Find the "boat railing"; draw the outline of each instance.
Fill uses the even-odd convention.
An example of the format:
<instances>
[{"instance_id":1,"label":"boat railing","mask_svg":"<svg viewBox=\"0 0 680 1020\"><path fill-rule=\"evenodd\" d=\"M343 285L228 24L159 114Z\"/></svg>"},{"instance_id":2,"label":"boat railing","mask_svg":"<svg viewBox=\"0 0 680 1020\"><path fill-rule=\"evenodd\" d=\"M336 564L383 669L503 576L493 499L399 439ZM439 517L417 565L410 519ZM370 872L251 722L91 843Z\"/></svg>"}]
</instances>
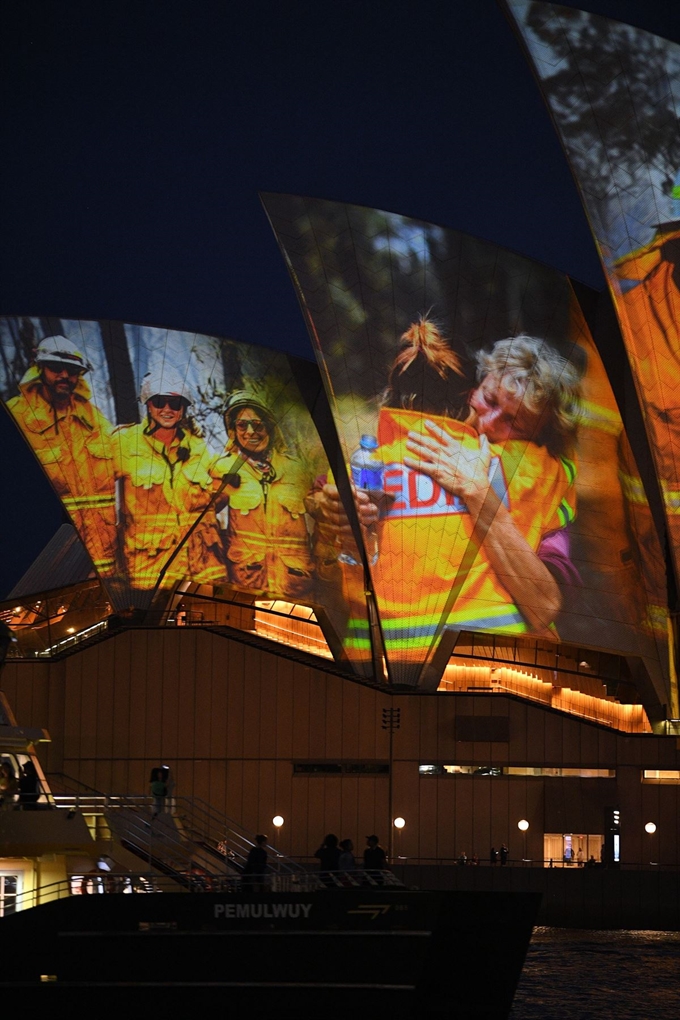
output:
<instances>
[{"instance_id":1,"label":"boat railing","mask_svg":"<svg viewBox=\"0 0 680 1020\"><path fill-rule=\"evenodd\" d=\"M218 876L196 873L189 869L182 876L184 880L179 886L176 878L149 872L118 872L97 870L82 874L75 874L59 881L27 889L16 893L11 899L6 897L3 906L3 916L76 895L115 895L177 893L259 894L264 893L310 893L329 889L336 890L359 888L404 888L398 878L390 871L367 873L363 871L305 872L278 874L270 869L264 875L226 875Z\"/></svg>"}]
</instances>

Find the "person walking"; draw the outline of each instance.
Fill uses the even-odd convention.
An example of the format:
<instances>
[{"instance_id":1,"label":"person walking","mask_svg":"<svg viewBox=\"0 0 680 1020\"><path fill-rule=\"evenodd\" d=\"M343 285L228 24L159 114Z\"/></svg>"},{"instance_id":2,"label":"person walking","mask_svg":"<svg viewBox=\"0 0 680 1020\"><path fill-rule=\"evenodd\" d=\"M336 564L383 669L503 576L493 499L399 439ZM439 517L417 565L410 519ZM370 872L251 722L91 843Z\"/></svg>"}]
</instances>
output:
<instances>
[{"instance_id":1,"label":"person walking","mask_svg":"<svg viewBox=\"0 0 680 1020\"><path fill-rule=\"evenodd\" d=\"M153 799L154 797L153 818L164 812L165 804L165 800L167 793L167 786L163 774L163 768L154 768L151 773L150 782L150 788Z\"/></svg>"}]
</instances>

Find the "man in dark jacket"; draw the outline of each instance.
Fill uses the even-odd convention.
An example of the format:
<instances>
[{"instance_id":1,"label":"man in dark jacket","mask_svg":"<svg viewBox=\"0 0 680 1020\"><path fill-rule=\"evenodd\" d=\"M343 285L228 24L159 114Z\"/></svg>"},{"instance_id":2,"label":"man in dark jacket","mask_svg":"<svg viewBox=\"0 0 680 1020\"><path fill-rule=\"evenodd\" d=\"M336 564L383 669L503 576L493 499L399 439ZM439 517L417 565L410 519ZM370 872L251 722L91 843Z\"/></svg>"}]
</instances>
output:
<instances>
[{"instance_id":1,"label":"man in dark jacket","mask_svg":"<svg viewBox=\"0 0 680 1020\"><path fill-rule=\"evenodd\" d=\"M366 837L367 841L367 846L364 852L364 866L367 877L372 880L376 885L384 885L384 873L387 869L387 859L385 851L380 845L378 836L374 834Z\"/></svg>"},{"instance_id":2,"label":"man in dark jacket","mask_svg":"<svg viewBox=\"0 0 680 1020\"><path fill-rule=\"evenodd\" d=\"M249 852L243 873L244 879L244 884L248 886L255 891L262 891L266 885L266 877L268 856L266 848L267 842L267 836L263 834L259 834L255 836L256 843L251 848Z\"/></svg>"}]
</instances>

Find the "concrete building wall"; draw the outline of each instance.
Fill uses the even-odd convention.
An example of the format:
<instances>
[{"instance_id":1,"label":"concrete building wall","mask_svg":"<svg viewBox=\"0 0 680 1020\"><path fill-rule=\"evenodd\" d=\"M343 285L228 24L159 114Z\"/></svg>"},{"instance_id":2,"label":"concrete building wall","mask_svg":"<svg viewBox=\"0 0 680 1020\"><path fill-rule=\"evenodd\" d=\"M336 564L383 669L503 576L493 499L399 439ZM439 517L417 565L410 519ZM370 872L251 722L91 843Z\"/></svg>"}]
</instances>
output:
<instances>
[{"instance_id":1,"label":"concrete building wall","mask_svg":"<svg viewBox=\"0 0 680 1020\"><path fill-rule=\"evenodd\" d=\"M367 833L376 832L388 843L390 778L386 775L293 775L293 762L389 762L389 734L383 727L383 709L400 708L400 727L394 732L392 774L393 816L402 815L408 824L395 841L395 852L411 858L448 860L464 851L486 858L491 844L509 843L512 857L543 858L543 833L603 833L605 807L620 807L623 862L678 865L680 786L642 783L642 769L680 769L677 738L623 734L511 696L448 694L390 696L204 630L130 630L55 662L9 662L1 681L20 725L47 726L53 743L40 752L47 772L62 773L103 792L147 793L150 768L164 762L172 767L178 795L200 798L252 831L266 831L274 838L271 819L277 812L286 819L278 841L285 852L300 856L312 853L328 830L353 838L360 848ZM443 764L617 769L615 779L505 776L420 776L418 764ZM507 726L506 739L461 740L456 737L470 732L470 718L496 738ZM530 823L525 845L516 823L523 817ZM646 821L655 821L658 831L651 839L643 830Z\"/></svg>"}]
</instances>

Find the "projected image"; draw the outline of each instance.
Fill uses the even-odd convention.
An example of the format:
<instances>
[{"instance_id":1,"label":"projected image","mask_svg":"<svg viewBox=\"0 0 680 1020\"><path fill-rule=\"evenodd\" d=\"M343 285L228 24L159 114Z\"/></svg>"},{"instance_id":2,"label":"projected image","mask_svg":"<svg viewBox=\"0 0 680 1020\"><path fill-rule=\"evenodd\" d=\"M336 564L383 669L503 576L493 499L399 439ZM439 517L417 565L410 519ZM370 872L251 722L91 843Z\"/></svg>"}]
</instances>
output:
<instances>
[{"instance_id":1,"label":"projected image","mask_svg":"<svg viewBox=\"0 0 680 1020\"><path fill-rule=\"evenodd\" d=\"M404 683L422 682L444 636L463 629L510 635L521 634L633 651L651 657L659 670L665 633L663 563L650 521L634 513L621 479L625 468L632 479L636 475L613 394L568 281L558 273L461 234L374 210L282 196L266 196L265 204L297 283L320 358L355 497L386 656L395 675ZM346 641L352 647L366 647L370 640L366 619L350 616ZM342 515L333 487L324 487L330 521ZM340 557L346 579L363 570L348 557Z\"/></svg>"},{"instance_id":2,"label":"projected image","mask_svg":"<svg viewBox=\"0 0 680 1020\"><path fill-rule=\"evenodd\" d=\"M332 476L320 439L295 380L293 362L281 353L208 336L117 323L9 318L0 321L1 391L6 406L50 478L84 543L116 609L161 607L178 585L202 586L319 607L343 634L348 613L338 561L342 548L334 531L331 535L318 509L319 495Z\"/></svg>"},{"instance_id":3,"label":"projected image","mask_svg":"<svg viewBox=\"0 0 680 1020\"><path fill-rule=\"evenodd\" d=\"M680 90L680 46L624 24L551 4L513 0L510 6L533 61L579 185L609 281L642 406L663 495L676 566L680 566L680 201L680 132L676 101Z\"/></svg>"},{"instance_id":4,"label":"projected image","mask_svg":"<svg viewBox=\"0 0 680 1020\"><path fill-rule=\"evenodd\" d=\"M36 338L29 354L12 344L14 337L9 330L10 344L3 344L3 364L7 395L18 388L19 392L8 401L7 407L39 459L85 543L98 573L103 577L115 576L117 542L112 427L108 417L93 402L90 381L96 370L88 360L82 345L61 335ZM10 366L16 365L21 353L25 353L26 370L21 376L18 387L13 387L9 378Z\"/></svg>"}]
</instances>

